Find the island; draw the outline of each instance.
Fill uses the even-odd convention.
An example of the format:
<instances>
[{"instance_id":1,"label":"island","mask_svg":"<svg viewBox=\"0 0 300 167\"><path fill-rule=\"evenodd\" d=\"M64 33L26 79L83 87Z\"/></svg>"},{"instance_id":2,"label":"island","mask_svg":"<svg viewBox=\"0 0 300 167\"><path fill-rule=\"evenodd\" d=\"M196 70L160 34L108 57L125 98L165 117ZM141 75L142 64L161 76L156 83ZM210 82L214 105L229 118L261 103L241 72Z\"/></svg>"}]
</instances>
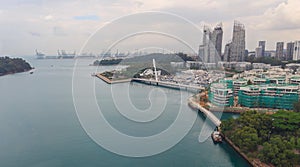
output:
<instances>
[{"instance_id":1,"label":"island","mask_svg":"<svg viewBox=\"0 0 300 167\"><path fill-rule=\"evenodd\" d=\"M25 72L30 70L33 69L29 63L28 63L24 60L20 58L11 58L6 56L4 57L0 57L0 76L22 72Z\"/></svg>"},{"instance_id":2,"label":"island","mask_svg":"<svg viewBox=\"0 0 300 167\"><path fill-rule=\"evenodd\" d=\"M112 58L114 59L108 59L98 60L94 61L93 65L96 66L106 66L113 65L117 65L124 59L116 59Z\"/></svg>"}]
</instances>

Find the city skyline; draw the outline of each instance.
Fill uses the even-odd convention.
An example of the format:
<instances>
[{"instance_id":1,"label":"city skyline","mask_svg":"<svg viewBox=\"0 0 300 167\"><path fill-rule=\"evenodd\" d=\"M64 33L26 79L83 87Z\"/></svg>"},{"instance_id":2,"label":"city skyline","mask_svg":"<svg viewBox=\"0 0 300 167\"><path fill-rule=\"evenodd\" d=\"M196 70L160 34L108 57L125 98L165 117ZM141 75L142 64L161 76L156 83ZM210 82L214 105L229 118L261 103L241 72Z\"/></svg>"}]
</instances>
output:
<instances>
[{"instance_id":1,"label":"city skyline","mask_svg":"<svg viewBox=\"0 0 300 167\"><path fill-rule=\"evenodd\" d=\"M173 13L189 20L201 29L203 25L215 25L221 21L223 24L223 43L222 47L225 48L226 43L232 39L232 25L234 20L238 20L246 26L246 49L253 52L257 46L257 42L262 40L266 42L266 50L276 50L276 42L281 41L285 43L292 41L300 40L300 13L298 7L300 2L296 0L269 0L262 2L258 1L254 2L232 0L227 2L203 0L201 1L190 0L182 2L177 0L172 2L155 0L150 2L146 1L135 1L131 0L119 1L96 0L80 1L46 1L32 0L28 1L18 0L0 2L0 37L0 55L18 55L22 54L33 55L35 48L49 54L56 54L56 49L64 49L68 51L79 50L89 36L99 28L114 19L125 15L148 11L159 11ZM158 21L152 24L159 24L163 27L164 25ZM200 37L198 46L201 41Z\"/></svg>"}]
</instances>

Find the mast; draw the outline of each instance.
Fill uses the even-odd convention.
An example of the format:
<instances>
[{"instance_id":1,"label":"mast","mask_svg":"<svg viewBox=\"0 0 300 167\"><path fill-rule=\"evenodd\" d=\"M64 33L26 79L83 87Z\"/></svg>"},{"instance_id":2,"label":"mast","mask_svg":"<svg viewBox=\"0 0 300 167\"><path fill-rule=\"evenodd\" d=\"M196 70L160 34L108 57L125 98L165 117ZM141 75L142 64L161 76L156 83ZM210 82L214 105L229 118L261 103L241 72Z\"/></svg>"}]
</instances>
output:
<instances>
[{"instance_id":1,"label":"mast","mask_svg":"<svg viewBox=\"0 0 300 167\"><path fill-rule=\"evenodd\" d=\"M153 59L153 65L155 76L155 80L158 81L157 74L156 66L155 61L155 59Z\"/></svg>"}]
</instances>

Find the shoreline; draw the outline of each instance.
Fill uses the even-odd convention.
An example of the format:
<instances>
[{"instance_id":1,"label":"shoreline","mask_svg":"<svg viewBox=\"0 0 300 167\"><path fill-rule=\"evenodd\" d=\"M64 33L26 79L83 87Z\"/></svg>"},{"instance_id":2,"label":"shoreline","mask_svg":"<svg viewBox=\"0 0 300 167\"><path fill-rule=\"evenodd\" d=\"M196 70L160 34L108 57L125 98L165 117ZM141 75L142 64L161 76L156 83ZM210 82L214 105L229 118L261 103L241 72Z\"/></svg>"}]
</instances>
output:
<instances>
[{"instance_id":1,"label":"shoreline","mask_svg":"<svg viewBox=\"0 0 300 167\"><path fill-rule=\"evenodd\" d=\"M223 138L237 153L246 161L247 161L250 166L255 167L256 167L254 163L253 165L253 162L248 158L250 157L245 156L247 155L243 153L233 142L222 133L221 134ZM195 106L191 103L197 103L193 97L190 97L188 101L189 107L192 109L198 111L196 112L201 112L197 107L193 107ZM212 112L214 112L213 110ZM219 111L220 113L220 110Z\"/></svg>"},{"instance_id":2,"label":"shoreline","mask_svg":"<svg viewBox=\"0 0 300 167\"><path fill-rule=\"evenodd\" d=\"M224 139L237 153L245 160L253 167L260 167L258 166L251 160L249 159L251 158L247 157L247 155L240 150L239 147L238 147L228 138L222 133L221 134Z\"/></svg>"},{"instance_id":3,"label":"shoreline","mask_svg":"<svg viewBox=\"0 0 300 167\"><path fill-rule=\"evenodd\" d=\"M131 79L126 79L118 80L114 81L106 77L101 74L96 74L95 76L100 79L107 83L108 84L113 84L120 83L131 82L132 79L130 78Z\"/></svg>"},{"instance_id":4,"label":"shoreline","mask_svg":"<svg viewBox=\"0 0 300 167\"><path fill-rule=\"evenodd\" d=\"M221 132L221 134L225 141L226 142L246 161L247 161L248 164L253 167L259 166L255 164L254 163L254 162L249 159L246 155L246 154L241 151L232 141L223 134ZM223 112L228 113L240 114L241 113L247 110L246 108L239 108L241 107L235 108L237 107L233 108L232 107L226 108L226 107L221 109L222 108L216 107L210 108L211 112L219 112L223 110ZM108 84L122 83L126 82L130 82L133 80L131 79L127 79L115 81L113 81L106 77L100 74L96 74L95 76ZM191 97L188 100L188 105L190 108L199 112L199 108L198 110L192 103L197 103L199 102L195 101L195 98ZM199 93L195 95L198 96L201 94ZM153 84L149 84L147 85L151 85ZM203 114L205 115L204 112Z\"/></svg>"},{"instance_id":5,"label":"shoreline","mask_svg":"<svg viewBox=\"0 0 300 167\"><path fill-rule=\"evenodd\" d=\"M23 71L19 72L11 72L3 74L0 74L0 77L8 75L11 75L19 73L23 73L28 72L34 69L35 68L30 68L32 69L27 69Z\"/></svg>"}]
</instances>

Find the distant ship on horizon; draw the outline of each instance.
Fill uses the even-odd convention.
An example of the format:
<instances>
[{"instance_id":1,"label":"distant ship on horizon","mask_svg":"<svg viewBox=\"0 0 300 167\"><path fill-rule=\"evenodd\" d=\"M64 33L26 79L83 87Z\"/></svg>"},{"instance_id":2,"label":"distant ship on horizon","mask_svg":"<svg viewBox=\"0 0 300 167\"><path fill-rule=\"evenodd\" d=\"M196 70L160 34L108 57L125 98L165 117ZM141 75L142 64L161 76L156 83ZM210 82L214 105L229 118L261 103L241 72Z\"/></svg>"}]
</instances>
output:
<instances>
[{"instance_id":1,"label":"distant ship on horizon","mask_svg":"<svg viewBox=\"0 0 300 167\"><path fill-rule=\"evenodd\" d=\"M39 59L44 59L45 58L45 54L42 53L37 51L37 49L35 50L36 54L36 58Z\"/></svg>"},{"instance_id":2,"label":"distant ship on horizon","mask_svg":"<svg viewBox=\"0 0 300 167\"><path fill-rule=\"evenodd\" d=\"M67 59L71 59L75 58L76 52L75 50L73 53L68 53L64 50L59 51L61 50L56 51L58 52L58 58Z\"/></svg>"},{"instance_id":3,"label":"distant ship on horizon","mask_svg":"<svg viewBox=\"0 0 300 167\"><path fill-rule=\"evenodd\" d=\"M73 53L68 53L64 50L59 50L57 51L57 55L45 55L44 53L40 52L36 49L35 51L36 53L36 58L39 59L74 59L76 55L76 54L75 50Z\"/></svg>"}]
</instances>

